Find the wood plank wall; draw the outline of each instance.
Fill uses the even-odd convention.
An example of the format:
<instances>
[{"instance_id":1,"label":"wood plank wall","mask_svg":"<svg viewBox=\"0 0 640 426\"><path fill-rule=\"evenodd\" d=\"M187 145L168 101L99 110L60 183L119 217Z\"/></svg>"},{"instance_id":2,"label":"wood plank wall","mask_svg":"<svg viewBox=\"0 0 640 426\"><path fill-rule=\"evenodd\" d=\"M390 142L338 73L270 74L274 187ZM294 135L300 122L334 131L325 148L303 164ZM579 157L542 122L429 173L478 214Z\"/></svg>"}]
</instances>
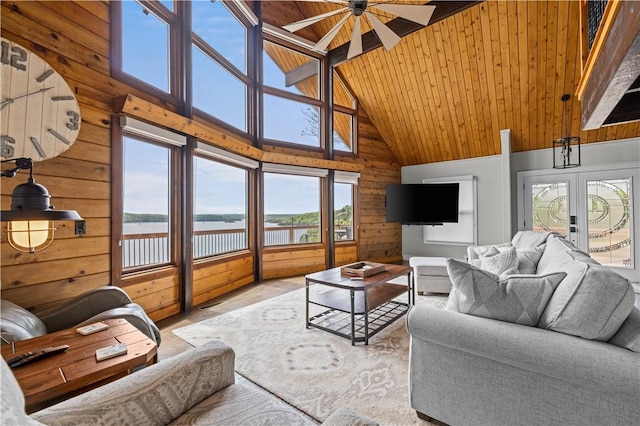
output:
<instances>
[{"instance_id":1,"label":"wood plank wall","mask_svg":"<svg viewBox=\"0 0 640 426\"><path fill-rule=\"evenodd\" d=\"M82 117L81 131L75 144L60 156L36 164L34 169L36 181L46 186L52 195L52 203L57 209L76 209L87 222L87 235L74 236L72 222L60 222L52 246L36 254L18 253L7 244L5 231L1 232L0 261L2 280L2 297L35 312L90 289L109 284L121 285L156 321L179 312L179 268L175 267L156 273L136 276L111 284L111 185L113 173L121 173L120 165L111 164L111 124L114 98L129 93L174 112L176 108L110 76L110 8L108 2L2 1L0 9L2 36L18 43L47 60L65 79L77 95ZM387 183L400 182L400 166L366 114L361 112L359 158L345 157L344 161L364 164L359 192L361 225L358 236L359 245L341 245L336 257L341 264L360 259L390 261L401 259L401 225L384 223L384 188ZM193 302L198 304L253 281L253 255L249 253L194 265ZM325 265L325 247L313 247L295 251L285 250L265 255L264 263L265 279L321 270ZM10 210L10 196L15 186L27 179L23 172L15 178L2 180L0 203L3 210ZM317 153L285 150L288 155L318 157ZM289 268L293 257L302 267L295 269Z\"/></svg>"}]
</instances>

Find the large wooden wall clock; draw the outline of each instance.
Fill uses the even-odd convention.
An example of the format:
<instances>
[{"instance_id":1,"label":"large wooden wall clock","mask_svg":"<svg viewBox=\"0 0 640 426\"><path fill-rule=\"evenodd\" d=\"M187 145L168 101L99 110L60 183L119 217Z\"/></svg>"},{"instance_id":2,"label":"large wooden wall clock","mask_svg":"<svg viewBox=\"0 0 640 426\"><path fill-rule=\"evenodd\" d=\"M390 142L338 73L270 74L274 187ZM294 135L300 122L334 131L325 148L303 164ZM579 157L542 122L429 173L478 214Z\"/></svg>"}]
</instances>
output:
<instances>
[{"instance_id":1,"label":"large wooden wall clock","mask_svg":"<svg viewBox=\"0 0 640 426\"><path fill-rule=\"evenodd\" d=\"M14 42L1 37L1 53L0 57L2 82L0 96L1 102L0 106L1 126L0 130L1 146L1 156L3 160L24 157L30 158L34 161L40 161L57 156L71 147L79 133L81 121L79 106L73 91L61 76L45 61L35 54Z\"/></svg>"}]
</instances>

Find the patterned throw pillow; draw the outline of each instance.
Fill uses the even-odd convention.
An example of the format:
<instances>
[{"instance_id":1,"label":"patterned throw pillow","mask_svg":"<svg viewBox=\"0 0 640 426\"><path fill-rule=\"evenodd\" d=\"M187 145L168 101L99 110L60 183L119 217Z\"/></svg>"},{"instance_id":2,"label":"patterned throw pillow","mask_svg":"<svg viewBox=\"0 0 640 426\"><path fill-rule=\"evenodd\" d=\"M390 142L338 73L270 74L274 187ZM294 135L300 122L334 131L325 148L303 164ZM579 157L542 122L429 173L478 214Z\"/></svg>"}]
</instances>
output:
<instances>
[{"instance_id":1,"label":"patterned throw pillow","mask_svg":"<svg viewBox=\"0 0 640 426\"><path fill-rule=\"evenodd\" d=\"M510 322L525 325L536 326L545 308L555 289L566 275L563 271L539 276L524 276L516 275L502 278L495 274L454 259L447 259L447 268L453 286L447 302L446 309L477 316Z\"/></svg>"},{"instance_id":2,"label":"patterned throw pillow","mask_svg":"<svg viewBox=\"0 0 640 426\"><path fill-rule=\"evenodd\" d=\"M479 259L475 259L472 261L472 265L479 268L498 275L507 275L518 274L518 257L516 247L490 247Z\"/></svg>"}]
</instances>

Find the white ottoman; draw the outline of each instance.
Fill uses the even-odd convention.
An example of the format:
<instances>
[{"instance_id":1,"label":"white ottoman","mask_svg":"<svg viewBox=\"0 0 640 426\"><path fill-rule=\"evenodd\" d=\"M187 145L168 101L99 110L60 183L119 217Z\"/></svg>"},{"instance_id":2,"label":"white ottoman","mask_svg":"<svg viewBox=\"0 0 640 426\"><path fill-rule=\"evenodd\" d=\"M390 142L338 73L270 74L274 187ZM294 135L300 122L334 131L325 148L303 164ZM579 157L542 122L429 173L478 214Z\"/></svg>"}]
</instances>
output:
<instances>
[{"instance_id":1,"label":"white ottoman","mask_svg":"<svg viewBox=\"0 0 640 426\"><path fill-rule=\"evenodd\" d=\"M452 286L447 270L445 257L411 257L408 264L413 268L414 286L415 290L418 294L422 294L426 292L435 293L449 293Z\"/></svg>"}]
</instances>

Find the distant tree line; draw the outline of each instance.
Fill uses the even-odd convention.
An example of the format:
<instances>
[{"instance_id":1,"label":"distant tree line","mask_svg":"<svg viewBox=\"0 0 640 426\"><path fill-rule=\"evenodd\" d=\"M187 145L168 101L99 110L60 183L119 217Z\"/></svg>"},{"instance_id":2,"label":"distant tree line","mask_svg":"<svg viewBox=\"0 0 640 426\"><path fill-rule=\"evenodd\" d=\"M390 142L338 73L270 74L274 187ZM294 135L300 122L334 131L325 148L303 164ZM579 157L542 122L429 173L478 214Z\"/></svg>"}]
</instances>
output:
<instances>
[{"instance_id":1,"label":"distant tree line","mask_svg":"<svg viewBox=\"0 0 640 426\"><path fill-rule=\"evenodd\" d=\"M300 214L269 214L265 215L265 221L271 223L275 223L282 226L301 225L319 225L319 212L309 212ZM168 222L168 215L160 214L146 214L124 213L123 218L124 223ZM233 222L245 219L245 214L197 214L194 219L197 222ZM335 225L341 225L351 224L352 220L352 205L347 205L335 211Z\"/></svg>"}]
</instances>

